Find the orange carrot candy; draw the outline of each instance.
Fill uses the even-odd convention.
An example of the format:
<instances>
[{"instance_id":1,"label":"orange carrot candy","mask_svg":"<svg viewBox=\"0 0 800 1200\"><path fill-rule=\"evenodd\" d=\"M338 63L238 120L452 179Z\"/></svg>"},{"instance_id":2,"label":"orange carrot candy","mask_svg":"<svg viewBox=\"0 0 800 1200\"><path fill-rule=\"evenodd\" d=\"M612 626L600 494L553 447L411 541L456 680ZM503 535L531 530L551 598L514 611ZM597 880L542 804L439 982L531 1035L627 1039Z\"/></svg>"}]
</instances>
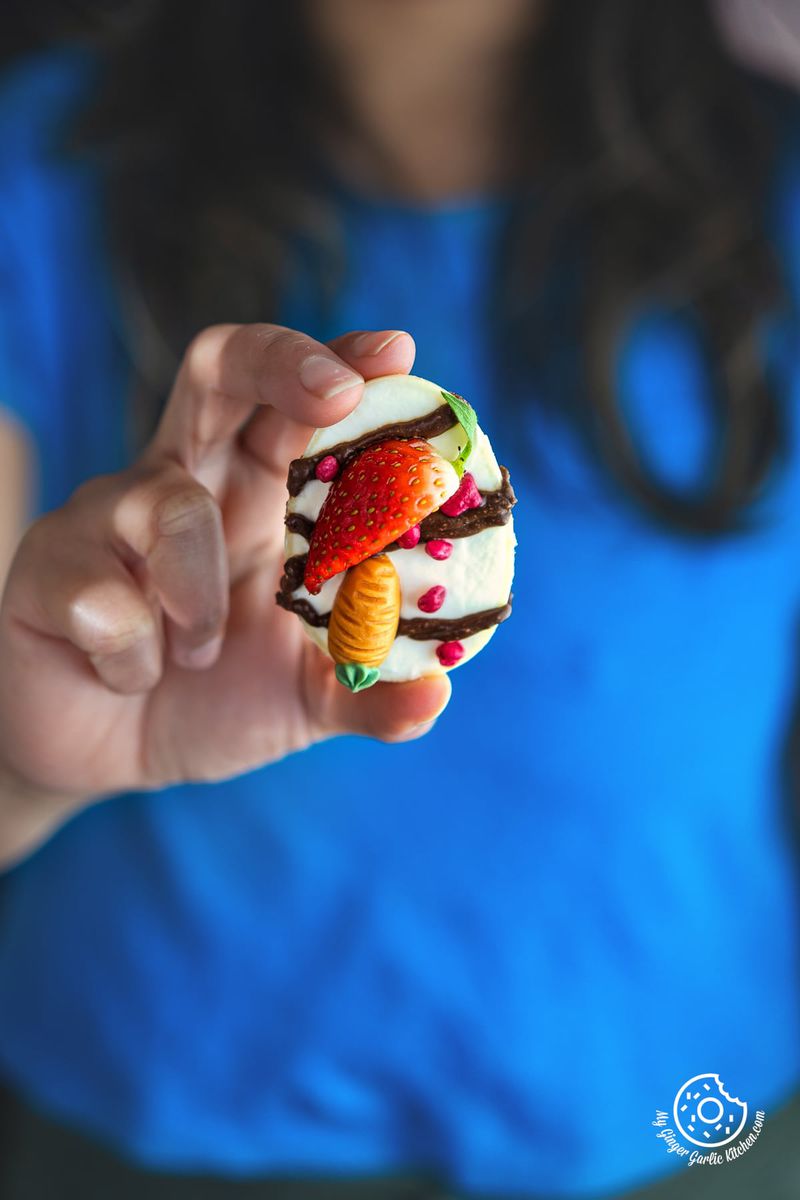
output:
<instances>
[{"instance_id":1,"label":"orange carrot candy","mask_svg":"<svg viewBox=\"0 0 800 1200\"><path fill-rule=\"evenodd\" d=\"M399 576L388 554L379 554L360 563L347 571L336 596L328 627L328 651L336 664L336 678L354 693L369 687L380 677L378 669L389 653L396 635L400 616L401 593Z\"/></svg>"}]
</instances>

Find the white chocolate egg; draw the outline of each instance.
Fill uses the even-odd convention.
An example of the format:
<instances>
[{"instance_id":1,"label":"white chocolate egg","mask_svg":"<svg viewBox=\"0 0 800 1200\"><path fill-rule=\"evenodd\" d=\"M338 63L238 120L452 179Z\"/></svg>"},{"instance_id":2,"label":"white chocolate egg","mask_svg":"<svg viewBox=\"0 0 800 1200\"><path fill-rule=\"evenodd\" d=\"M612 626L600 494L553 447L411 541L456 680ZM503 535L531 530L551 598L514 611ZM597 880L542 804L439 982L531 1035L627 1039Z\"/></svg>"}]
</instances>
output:
<instances>
[{"instance_id":1,"label":"white chocolate egg","mask_svg":"<svg viewBox=\"0 0 800 1200\"><path fill-rule=\"evenodd\" d=\"M439 673L468 661L490 641L499 621L507 615L514 569L515 539L510 509L514 501L507 475L500 469L487 436L478 428L464 466L485 498L484 506L461 518L434 514L431 535L452 545L450 557L437 559L427 552L426 521L421 522L422 538L412 549L391 548L391 557L401 583L401 606L399 631L380 669L380 680L399 682ZM370 443L397 438L424 437L445 460L455 460L465 444L466 435L448 407L442 387L416 376L392 375L367 382L360 405L338 424L314 431L300 463L334 451L336 457L347 455L347 444L371 437ZM344 577L344 572L328 580L314 596L300 582L293 588L285 576L279 602L298 613L310 638L327 654L327 620ZM295 515L295 524L315 522L332 483L319 480L307 464L308 478L287 503L287 522ZM288 528L285 542L286 558L301 564L310 542L301 532ZM419 607L419 601L431 588L444 588L444 600L433 614ZM464 653L452 666L443 665L453 656L441 647L457 641ZM471 632L476 623L488 626ZM431 435L424 430L445 430ZM469 525L469 533L458 536Z\"/></svg>"}]
</instances>

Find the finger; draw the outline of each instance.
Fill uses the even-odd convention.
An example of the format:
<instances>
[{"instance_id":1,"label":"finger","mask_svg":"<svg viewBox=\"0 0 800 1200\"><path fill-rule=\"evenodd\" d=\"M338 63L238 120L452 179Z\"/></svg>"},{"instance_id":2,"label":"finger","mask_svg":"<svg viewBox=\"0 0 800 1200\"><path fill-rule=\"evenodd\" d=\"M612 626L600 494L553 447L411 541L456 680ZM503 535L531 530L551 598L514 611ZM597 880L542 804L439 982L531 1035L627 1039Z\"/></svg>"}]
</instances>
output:
<instances>
[{"instance_id":1,"label":"finger","mask_svg":"<svg viewBox=\"0 0 800 1200\"><path fill-rule=\"evenodd\" d=\"M111 521L113 536L123 542L141 560L167 618L166 629L169 657L179 666L201 670L216 661L222 644L228 609L229 587L228 561L221 512L212 495L187 472L174 463L162 469L133 475L133 481L113 508Z\"/></svg>"},{"instance_id":2,"label":"finger","mask_svg":"<svg viewBox=\"0 0 800 1200\"><path fill-rule=\"evenodd\" d=\"M416 354L416 347L411 334L401 330L349 332L329 342L329 347L351 367L360 373L365 380L387 375L410 373Z\"/></svg>"},{"instance_id":3,"label":"finger","mask_svg":"<svg viewBox=\"0 0 800 1200\"><path fill-rule=\"evenodd\" d=\"M301 455L316 427L329 425L347 413L336 415L326 410L317 426L305 424L298 420L287 420L285 411L269 407L260 409L254 414L243 433L242 444L258 461L263 468L279 476L283 485L285 479L287 465L292 459ZM407 332L395 330L378 331L358 331L345 334L329 342L329 348L366 380L390 374L407 374L413 365L416 349L413 339Z\"/></svg>"},{"instance_id":4,"label":"finger","mask_svg":"<svg viewBox=\"0 0 800 1200\"><path fill-rule=\"evenodd\" d=\"M163 418L154 440L154 450L177 459L197 476L207 462L230 450L256 405L272 406L293 421L312 427L341 420L358 402L363 388L363 377L352 369L331 349L301 333L275 325L215 326L198 335L185 356Z\"/></svg>"},{"instance_id":5,"label":"finger","mask_svg":"<svg viewBox=\"0 0 800 1200\"><path fill-rule=\"evenodd\" d=\"M157 616L136 582L110 550L100 545L81 542L72 535L66 520L49 519L36 525L24 539L9 586L10 610L26 614L24 623L33 625L38 631L67 641L87 657L99 678L113 691L126 694L150 691L158 683L162 672L162 645Z\"/></svg>"},{"instance_id":6,"label":"finger","mask_svg":"<svg viewBox=\"0 0 800 1200\"><path fill-rule=\"evenodd\" d=\"M333 664L310 648L308 657L305 692L309 721L316 738L320 739L343 733L361 734L389 742L412 740L427 732L446 707L452 691L447 675L438 675L404 683L380 683L358 695L350 692L335 680Z\"/></svg>"}]
</instances>

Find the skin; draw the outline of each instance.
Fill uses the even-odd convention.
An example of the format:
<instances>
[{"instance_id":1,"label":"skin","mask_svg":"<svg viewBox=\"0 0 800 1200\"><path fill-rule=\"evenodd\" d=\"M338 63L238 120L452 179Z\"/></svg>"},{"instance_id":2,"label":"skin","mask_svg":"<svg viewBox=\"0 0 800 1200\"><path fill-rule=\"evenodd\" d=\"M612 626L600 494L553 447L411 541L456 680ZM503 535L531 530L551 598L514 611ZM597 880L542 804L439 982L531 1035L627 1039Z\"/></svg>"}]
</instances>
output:
<instances>
[{"instance_id":1,"label":"skin","mask_svg":"<svg viewBox=\"0 0 800 1200\"><path fill-rule=\"evenodd\" d=\"M17 422L0 412L0 587L5 578L17 547L30 505L30 496L34 474L34 456L26 433Z\"/></svg>"},{"instance_id":2,"label":"skin","mask_svg":"<svg viewBox=\"0 0 800 1200\"><path fill-rule=\"evenodd\" d=\"M259 766L338 733L354 732L394 742L425 734L447 703L451 689L446 677L383 685L354 696L335 682L332 664L304 636L300 622L273 603L282 562L286 464L302 451L314 427L336 423L359 403L365 379L411 370L415 351L411 336L399 331L350 332L326 347L300 332L269 325L215 327L199 334L184 359L159 428L140 459L126 472L89 481L65 506L35 522L22 538L10 568L0 614L0 865L16 863L79 809L119 791L157 788L176 781L221 779ZM346 82L348 103L363 132L360 139L334 149L355 179L419 199L495 185L505 172L502 129L508 67L517 41L528 32L538 4L520 0L311 0L316 32ZM32 458L21 430L0 416L0 571L20 536Z\"/></svg>"},{"instance_id":3,"label":"skin","mask_svg":"<svg viewBox=\"0 0 800 1200\"><path fill-rule=\"evenodd\" d=\"M516 94L517 72L521 49L535 35L545 8L541 0L307 0L313 26L330 62L355 128L333 146L335 168L357 187L417 201L431 201L501 189L513 176L512 148L505 135Z\"/></svg>"}]
</instances>

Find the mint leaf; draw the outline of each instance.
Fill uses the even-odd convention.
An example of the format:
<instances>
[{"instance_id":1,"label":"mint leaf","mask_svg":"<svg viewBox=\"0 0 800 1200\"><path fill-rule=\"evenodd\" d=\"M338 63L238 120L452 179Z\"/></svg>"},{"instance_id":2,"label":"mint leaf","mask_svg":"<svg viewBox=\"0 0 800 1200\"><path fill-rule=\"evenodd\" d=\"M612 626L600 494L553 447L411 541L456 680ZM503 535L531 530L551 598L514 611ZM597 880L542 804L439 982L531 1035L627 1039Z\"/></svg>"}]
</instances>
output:
<instances>
[{"instance_id":1,"label":"mint leaf","mask_svg":"<svg viewBox=\"0 0 800 1200\"><path fill-rule=\"evenodd\" d=\"M379 680L379 673L377 669L354 663L338 664L335 669L335 674L338 681L352 692L357 693L374 685Z\"/></svg>"},{"instance_id":2,"label":"mint leaf","mask_svg":"<svg viewBox=\"0 0 800 1200\"><path fill-rule=\"evenodd\" d=\"M465 434L466 441L459 454L452 464L460 479L463 475L466 461L470 454L476 437L477 425L477 419L475 411L467 401L461 397L441 389L441 394L455 415Z\"/></svg>"}]
</instances>

